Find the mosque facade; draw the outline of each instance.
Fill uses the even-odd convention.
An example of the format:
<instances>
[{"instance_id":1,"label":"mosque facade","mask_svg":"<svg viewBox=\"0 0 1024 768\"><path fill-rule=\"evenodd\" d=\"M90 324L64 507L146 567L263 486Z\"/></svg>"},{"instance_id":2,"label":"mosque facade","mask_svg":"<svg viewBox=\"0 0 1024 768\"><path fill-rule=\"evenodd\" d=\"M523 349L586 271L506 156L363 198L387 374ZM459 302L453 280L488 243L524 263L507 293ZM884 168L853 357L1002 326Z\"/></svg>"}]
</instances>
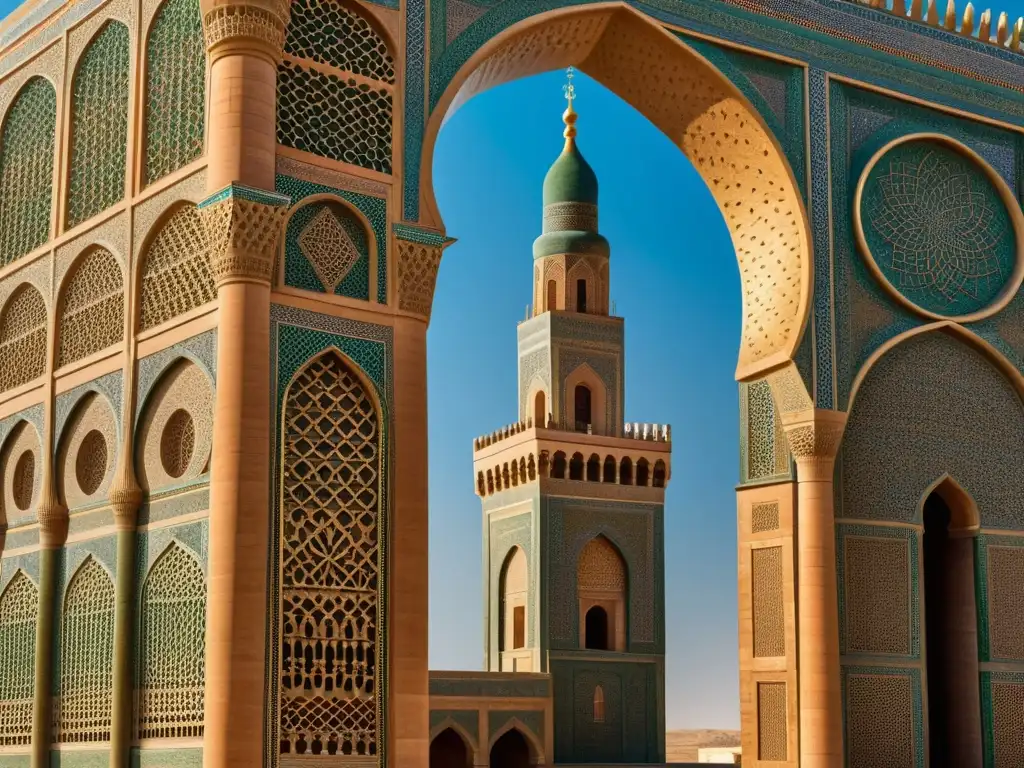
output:
<instances>
[{"instance_id":1,"label":"mosque facade","mask_svg":"<svg viewBox=\"0 0 1024 768\"><path fill-rule=\"evenodd\" d=\"M432 152L445 118L476 93L516 78L574 65L630 103L680 148L703 178L733 238L744 303L737 375L741 429L737 518L740 702L744 762L767 768L1011 768L1021 763L1024 696L1024 507L1015 459L1024 440L1024 215L1024 21L968 5L836 0L647 0L643 3L524 0L29 0L0 24L0 767L5 768L365 768L427 768L435 750L496 768L522 763L663 760L664 594L663 572L662 500L670 469L669 432L624 422L621 320L608 314L607 244L597 232L596 183L571 141L547 180L543 232L535 243L533 316L519 326L519 419L473 446L473 482L484 506L487 671L428 670L426 333L447 233L434 196Z\"/></svg>"}]
</instances>

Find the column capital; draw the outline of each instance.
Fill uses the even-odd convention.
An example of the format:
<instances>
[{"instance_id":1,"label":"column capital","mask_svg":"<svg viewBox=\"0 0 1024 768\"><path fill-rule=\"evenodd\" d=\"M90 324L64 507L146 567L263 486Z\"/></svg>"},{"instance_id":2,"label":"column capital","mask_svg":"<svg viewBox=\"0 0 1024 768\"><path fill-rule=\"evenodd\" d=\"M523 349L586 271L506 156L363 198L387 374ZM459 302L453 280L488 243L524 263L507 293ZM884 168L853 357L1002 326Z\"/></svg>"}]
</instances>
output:
<instances>
[{"instance_id":1,"label":"column capital","mask_svg":"<svg viewBox=\"0 0 1024 768\"><path fill-rule=\"evenodd\" d=\"M124 470L116 477L109 492L109 500L113 510L115 526L118 531L127 530L134 530L137 519L137 514L143 500L143 492L136 482L130 470Z\"/></svg>"},{"instance_id":2,"label":"column capital","mask_svg":"<svg viewBox=\"0 0 1024 768\"><path fill-rule=\"evenodd\" d=\"M211 61L223 55L233 53L246 53L268 57L276 63L282 58L287 28L290 18L290 0L214 0L210 3L204 2L203 15L204 38Z\"/></svg>"},{"instance_id":3,"label":"column capital","mask_svg":"<svg viewBox=\"0 0 1024 768\"><path fill-rule=\"evenodd\" d=\"M397 287L398 309L424 317L429 323L437 275L443 250L456 241L437 230L417 226L394 224L393 228L398 247Z\"/></svg>"},{"instance_id":4,"label":"column capital","mask_svg":"<svg viewBox=\"0 0 1024 768\"><path fill-rule=\"evenodd\" d=\"M848 413L823 409L810 408L781 414L782 426L798 468L798 479L802 481L811 480L831 480L835 461L847 420Z\"/></svg>"},{"instance_id":5,"label":"column capital","mask_svg":"<svg viewBox=\"0 0 1024 768\"><path fill-rule=\"evenodd\" d=\"M40 545L45 549L58 549L62 547L67 537L69 522L68 510L61 502L51 483L47 480L44 485L37 508L37 516L40 527Z\"/></svg>"},{"instance_id":6,"label":"column capital","mask_svg":"<svg viewBox=\"0 0 1024 768\"><path fill-rule=\"evenodd\" d=\"M270 284L281 233L291 200L286 196L237 184L232 184L199 203L198 208L206 230L212 274L218 287L226 283L243 281Z\"/></svg>"}]
</instances>

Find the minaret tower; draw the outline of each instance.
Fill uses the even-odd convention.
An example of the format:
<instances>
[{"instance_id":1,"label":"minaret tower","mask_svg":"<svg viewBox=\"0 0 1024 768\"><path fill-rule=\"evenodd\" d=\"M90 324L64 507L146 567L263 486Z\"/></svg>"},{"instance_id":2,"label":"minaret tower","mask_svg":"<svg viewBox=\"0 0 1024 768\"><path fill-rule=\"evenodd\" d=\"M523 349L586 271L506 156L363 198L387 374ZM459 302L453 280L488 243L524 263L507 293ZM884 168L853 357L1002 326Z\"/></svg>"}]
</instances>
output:
<instances>
[{"instance_id":1,"label":"minaret tower","mask_svg":"<svg viewBox=\"0 0 1024 768\"><path fill-rule=\"evenodd\" d=\"M487 636L485 644L486 667L491 671L551 674L554 700L555 762L633 763L664 762L664 493L670 474L671 433L667 425L624 423L624 321L609 314L609 243L598 231L598 179L578 147L571 67L566 90L564 148L543 180L543 231L533 244L534 302L530 318L518 324L519 421L474 442L475 487L483 505Z\"/></svg>"}]
</instances>

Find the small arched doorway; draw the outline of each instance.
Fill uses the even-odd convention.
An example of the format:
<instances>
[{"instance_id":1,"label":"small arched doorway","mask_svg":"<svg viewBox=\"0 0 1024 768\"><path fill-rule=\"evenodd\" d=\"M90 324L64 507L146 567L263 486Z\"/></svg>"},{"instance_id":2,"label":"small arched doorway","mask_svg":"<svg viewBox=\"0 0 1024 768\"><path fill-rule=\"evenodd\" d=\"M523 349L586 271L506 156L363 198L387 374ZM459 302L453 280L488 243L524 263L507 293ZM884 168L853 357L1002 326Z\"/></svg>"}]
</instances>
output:
<instances>
[{"instance_id":1,"label":"small arched doorway","mask_svg":"<svg viewBox=\"0 0 1024 768\"><path fill-rule=\"evenodd\" d=\"M592 650L608 650L608 616L606 610L600 606L592 606L585 615L585 649Z\"/></svg>"},{"instance_id":2,"label":"small arched doorway","mask_svg":"<svg viewBox=\"0 0 1024 768\"><path fill-rule=\"evenodd\" d=\"M519 730L512 728L501 736L493 745L490 752L490 768L530 768L531 764L529 746L526 739Z\"/></svg>"},{"instance_id":3,"label":"small arched doorway","mask_svg":"<svg viewBox=\"0 0 1024 768\"><path fill-rule=\"evenodd\" d=\"M534 400L534 415L533 413L534 426L538 428L546 428L547 424L546 413L547 415L546 398L545 390L540 390L536 392Z\"/></svg>"},{"instance_id":4,"label":"small arched doorway","mask_svg":"<svg viewBox=\"0 0 1024 768\"><path fill-rule=\"evenodd\" d=\"M575 431L580 432L587 432L591 429L592 421L592 403L591 390L586 385L580 384L575 387L574 396Z\"/></svg>"},{"instance_id":5,"label":"small arched doorway","mask_svg":"<svg viewBox=\"0 0 1024 768\"><path fill-rule=\"evenodd\" d=\"M437 735L431 742L429 756L429 768L472 768L470 752L465 742L454 729L449 727Z\"/></svg>"}]
</instances>

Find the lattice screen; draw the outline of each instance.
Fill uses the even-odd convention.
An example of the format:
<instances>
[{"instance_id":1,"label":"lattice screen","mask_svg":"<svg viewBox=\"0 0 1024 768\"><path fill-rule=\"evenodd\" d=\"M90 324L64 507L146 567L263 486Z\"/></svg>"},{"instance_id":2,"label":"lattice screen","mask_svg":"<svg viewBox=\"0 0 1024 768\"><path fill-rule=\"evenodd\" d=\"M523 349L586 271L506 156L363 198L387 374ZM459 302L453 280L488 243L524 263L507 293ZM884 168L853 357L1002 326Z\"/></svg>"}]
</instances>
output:
<instances>
[{"instance_id":1,"label":"lattice screen","mask_svg":"<svg viewBox=\"0 0 1024 768\"><path fill-rule=\"evenodd\" d=\"M916 753L913 709L914 705L913 683L909 676L872 674L852 674L847 678L845 707L847 766L877 766L881 768L916 765L914 757Z\"/></svg>"},{"instance_id":2,"label":"lattice screen","mask_svg":"<svg viewBox=\"0 0 1024 768\"><path fill-rule=\"evenodd\" d=\"M38 608L38 590L26 575L18 571L0 597L0 669L3 673L0 677L0 747L28 745L31 741L33 714L36 624Z\"/></svg>"},{"instance_id":3,"label":"lattice screen","mask_svg":"<svg viewBox=\"0 0 1024 768\"><path fill-rule=\"evenodd\" d=\"M51 211L56 113L56 93L49 81L37 76L27 82L5 116L3 132L0 136L0 205L0 264L6 264L46 242L49 236Z\"/></svg>"},{"instance_id":4,"label":"lattice screen","mask_svg":"<svg viewBox=\"0 0 1024 768\"><path fill-rule=\"evenodd\" d=\"M65 599L61 643L60 697L57 703L57 740L61 742L107 742L110 738L112 704L111 695L113 680L112 664L114 641L114 583L95 559L89 558L78 571L69 585Z\"/></svg>"},{"instance_id":5,"label":"lattice screen","mask_svg":"<svg viewBox=\"0 0 1024 768\"><path fill-rule=\"evenodd\" d=\"M597 536L585 545L580 555L577 567L578 590L587 590L612 591L624 593L627 581L625 564L619 553L605 537Z\"/></svg>"},{"instance_id":6,"label":"lattice screen","mask_svg":"<svg viewBox=\"0 0 1024 768\"><path fill-rule=\"evenodd\" d=\"M24 284L14 291L0 315L0 359L3 363L0 367L0 391L5 391L26 383L42 375L46 366L47 308L41 295L32 285Z\"/></svg>"},{"instance_id":7,"label":"lattice screen","mask_svg":"<svg viewBox=\"0 0 1024 768\"><path fill-rule=\"evenodd\" d=\"M297 0L291 5L292 13L285 45L285 58L278 71L278 142L283 145L385 173L391 174L392 116L393 85L395 80L394 63L383 38L364 18L335 0Z\"/></svg>"},{"instance_id":8,"label":"lattice screen","mask_svg":"<svg viewBox=\"0 0 1024 768\"><path fill-rule=\"evenodd\" d=\"M785 657L785 630L783 576L783 547L754 548L751 553L753 641L753 652L755 657Z\"/></svg>"},{"instance_id":9,"label":"lattice screen","mask_svg":"<svg viewBox=\"0 0 1024 768\"><path fill-rule=\"evenodd\" d=\"M149 246L145 255L140 316L140 330L145 330L216 299L216 288L210 269L206 235L198 212L193 205L184 205L167 220Z\"/></svg>"},{"instance_id":10,"label":"lattice screen","mask_svg":"<svg viewBox=\"0 0 1024 768\"><path fill-rule=\"evenodd\" d=\"M177 738L202 736L204 720L205 643L206 586L203 572L196 560L175 544L158 559L146 579L142 596L140 689L138 699L138 738Z\"/></svg>"},{"instance_id":11,"label":"lattice screen","mask_svg":"<svg viewBox=\"0 0 1024 768\"><path fill-rule=\"evenodd\" d=\"M205 50L199 0L166 0L151 26L147 44L146 85L146 184L151 183L194 160L202 154L204 142L205 114Z\"/></svg>"},{"instance_id":12,"label":"lattice screen","mask_svg":"<svg viewBox=\"0 0 1024 768\"><path fill-rule=\"evenodd\" d=\"M788 443L782 430L781 423L768 382L762 380L748 385L746 389L747 397L747 480L753 480L766 478L784 474L789 471L789 454Z\"/></svg>"},{"instance_id":13,"label":"lattice screen","mask_svg":"<svg viewBox=\"0 0 1024 768\"><path fill-rule=\"evenodd\" d=\"M757 687L758 742L758 760L769 761L787 761L788 748L787 707L786 686L785 682L758 682Z\"/></svg>"},{"instance_id":14,"label":"lattice screen","mask_svg":"<svg viewBox=\"0 0 1024 768\"><path fill-rule=\"evenodd\" d=\"M115 257L104 249L98 248L84 257L70 278L63 296L63 306L59 332L59 348L58 367L79 360L119 342L123 339L124 323L124 304L122 271Z\"/></svg>"},{"instance_id":15,"label":"lattice screen","mask_svg":"<svg viewBox=\"0 0 1024 768\"><path fill-rule=\"evenodd\" d=\"M108 22L85 51L79 62L73 83L72 96L71 151L67 215L67 224L70 228L113 205L124 198L127 139L130 45L128 27L117 22Z\"/></svg>"},{"instance_id":16,"label":"lattice screen","mask_svg":"<svg viewBox=\"0 0 1024 768\"><path fill-rule=\"evenodd\" d=\"M338 355L329 353L309 363L293 384L286 401L283 468L284 484L281 538L282 559L281 586L282 626L280 684L280 744L282 753L375 755L377 750L378 558L381 471L380 428L372 396Z\"/></svg>"}]
</instances>

